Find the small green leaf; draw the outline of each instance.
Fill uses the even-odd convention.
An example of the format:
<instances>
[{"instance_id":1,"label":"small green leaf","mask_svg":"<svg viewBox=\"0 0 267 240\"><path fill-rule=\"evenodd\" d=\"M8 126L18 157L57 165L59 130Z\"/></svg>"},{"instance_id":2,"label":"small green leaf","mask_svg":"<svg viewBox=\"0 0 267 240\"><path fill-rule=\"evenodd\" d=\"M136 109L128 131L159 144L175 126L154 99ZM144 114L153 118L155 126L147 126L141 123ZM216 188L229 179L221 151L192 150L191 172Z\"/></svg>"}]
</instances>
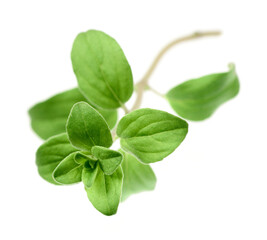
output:
<instances>
[{"instance_id":1,"label":"small green leaf","mask_svg":"<svg viewBox=\"0 0 267 240\"><path fill-rule=\"evenodd\" d=\"M96 209L102 213L106 215L112 215L116 213L121 197L123 178L123 174L120 166L112 175L105 175L102 170L98 169L98 171L97 175L93 184L90 188L85 188L88 197L91 202Z\"/></svg>"},{"instance_id":2,"label":"small green leaf","mask_svg":"<svg viewBox=\"0 0 267 240\"><path fill-rule=\"evenodd\" d=\"M211 116L216 109L225 102L229 100L237 95L239 91L239 81L235 71L234 65L230 65L230 69L229 72L220 73L208 75L200 78L187 81L175 87L168 92L166 96L172 107L176 112L180 116L189 120L199 121L207 118Z\"/></svg>"},{"instance_id":3,"label":"small green leaf","mask_svg":"<svg viewBox=\"0 0 267 240\"><path fill-rule=\"evenodd\" d=\"M71 184L80 182L81 180L83 165L76 162L75 159L76 152L74 152L61 161L55 169L52 175L53 175L54 180L60 184Z\"/></svg>"},{"instance_id":4,"label":"small green leaf","mask_svg":"<svg viewBox=\"0 0 267 240\"><path fill-rule=\"evenodd\" d=\"M70 143L67 137L67 133L63 133L52 137L45 141L38 149L36 153L36 162L40 176L47 181L54 184L59 184L53 180L52 174L55 169L63 159L64 159L71 154L77 151Z\"/></svg>"},{"instance_id":5,"label":"small green leaf","mask_svg":"<svg viewBox=\"0 0 267 240\"><path fill-rule=\"evenodd\" d=\"M120 107L131 97L133 90L133 82L131 69L125 56L121 48L115 40L103 32L94 30L90 30L79 34L74 41L71 54L72 63L74 72L77 78L79 87L83 94L93 103L100 107L108 109L114 109Z\"/></svg>"},{"instance_id":6,"label":"small green leaf","mask_svg":"<svg viewBox=\"0 0 267 240\"><path fill-rule=\"evenodd\" d=\"M81 164L83 164L88 161L90 162L94 162L95 163L97 159L96 159L92 156L90 152L86 152L80 151L81 152L77 152L75 156L75 159L76 163Z\"/></svg>"},{"instance_id":7,"label":"small green leaf","mask_svg":"<svg viewBox=\"0 0 267 240\"><path fill-rule=\"evenodd\" d=\"M98 169L98 167L96 163L95 167L92 167L89 162L86 162L84 165L84 167L82 173L82 180L86 188L90 188L93 184L97 175Z\"/></svg>"},{"instance_id":8,"label":"small green leaf","mask_svg":"<svg viewBox=\"0 0 267 240\"><path fill-rule=\"evenodd\" d=\"M80 102L75 104L72 109L68 118L66 126L67 133L71 144L81 150L90 151L92 147L96 145L108 147L112 146L112 137L108 126L106 122L102 116L93 108L89 104L84 102Z\"/></svg>"},{"instance_id":9,"label":"small green leaf","mask_svg":"<svg viewBox=\"0 0 267 240\"><path fill-rule=\"evenodd\" d=\"M121 153L107 148L98 146L94 146L92 149L92 154L99 160L100 166L104 173L108 175L110 175L118 168L122 161L123 157Z\"/></svg>"},{"instance_id":10,"label":"small green leaf","mask_svg":"<svg viewBox=\"0 0 267 240\"><path fill-rule=\"evenodd\" d=\"M29 110L29 114L31 119L31 125L33 129L41 138L46 139L50 137L66 131L66 122L71 109L74 104L81 101L87 101L77 88L75 88L70 90L60 93L52 97L45 101L39 103L34 106ZM114 127L117 121L117 110L111 110L97 109L107 122L111 130Z\"/></svg>"},{"instance_id":11,"label":"small green leaf","mask_svg":"<svg viewBox=\"0 0 267 240\"><path fill-rule=\"evenodd\" d=\"M139 161L133 156L132 155L122 151L124 157L121 165L122 167L124 177L123 182L122 197L122 201L123 201L129 197L130 195L138 193L144 191L149 191L154 190L156 183L157 180L155 175L151 167L148 165L143 164Z\"/></svg>"},{"instance_id":12,"label":"small green leaf","mask_svg":"<svg viewBox=\"0 0 267 240\"><path fill-rule=\"evenodd\" d=\"M151 163L159 161L166 157L176 149L184 139L188 131L188 124L183 120L175 116L163 111L145 108L134 111L128 114L121 119L118 125L117 134L121 139L121 147L126 151L131 153L144 163Z\"/></svg>"}]
</instances>

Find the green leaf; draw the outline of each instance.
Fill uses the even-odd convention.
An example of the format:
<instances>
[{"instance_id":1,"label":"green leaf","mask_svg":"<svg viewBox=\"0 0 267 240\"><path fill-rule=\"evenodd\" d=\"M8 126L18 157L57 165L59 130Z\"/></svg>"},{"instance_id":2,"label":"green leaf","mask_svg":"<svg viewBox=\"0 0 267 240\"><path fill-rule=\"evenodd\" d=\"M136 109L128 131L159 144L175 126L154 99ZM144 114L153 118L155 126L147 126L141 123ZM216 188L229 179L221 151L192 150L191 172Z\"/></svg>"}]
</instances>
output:
<instances>
[{"instance_id":1,"label":"green leaf","mask_svg":"<svg viewBox=\"0 0 267 240\"><path fill-rule=\"evenodd\" d=\"M76 151L68 156L58 164L54 171L52 175L53 175L54 180L60 184L71 184L81 182L81 180L83 165L76 162L75 159Z\"/></svg>"},{"instance_id":2,"label":"green leaf","mask_svg":"<svg viewBox=\"0 0 267 240\"><path fill-rule=\"evenodd\" d=\"M52 137L45 141L38 149L36 155L36 162L40 176L47 181L54 184L59 184L53 180L52 174L60 162L72 153L78 151L78 150L71 145L67 137L67 133L63 133Z\"/></svg>"},{"instance_id":3,"label":"green leaf","mask_svg":"<svg viewBox=\"0 0 267 240\"><path fill-rule=\"evenodd\" d=\"M68 118L66 126L67 133L71 144L81 150L90 151L92 147L96 145L108 147L112 146L112 137L108 126L106 122L102 116L93 108L89 104L84 102L80 102L75 104L72 109Z\"/></svg>"},{"instance_id":4,"label":"green leaf","mask_svg":"<svg viewBox=\"0 0 267 240\"><path fill-rule=\"evenodd\" d=\"M75 156L75 159L76 163L81 164L83 164L88 161L90 162L94 162L94 163L98 160L93 157L95 156L92 156L90 152L86 152L80 151L81 152L77 152Z\"/></svg>"},{"instance_id":5,"label":"green leaf","mask_svg":"<svg viewBox=\"0 0 267 240\"><path fill-rule=\"evenodd\" d=\"M39 103L34 106L29 110L29 114L31 119L31 125L33 129L41 138L46 139L50 137L66 131L65 129L67 119L71 109L74 104L81 101L86 101L85 97L81 94L77 87L76 88L60 93L52 97L45 101ZM105 118L111 130L114 127L117 121L117 110L110 110L98 109L99 113Z\"/></svg>"},{"instance_id":6,"label":"green leaf","mask_svg":"<svg viewBox=\"0 0 267 240\"><path fill-rule=\"evenodd\" d=\"M101 114L106 121L110 129L113 129L114 128L116 124L118 119L118 115L117 110L113 110L101 109L95 107L97 111Z\"/></svg>"},{"instance_id":7,"label":"green leaf","mask_svg":"<svg viewBox=\"0 0 267 240\"><path fill-rule=\"evenodd\" d=\"M120 166L112 175L105 175L102 170L98 169L97 175L93 184L90 188L85 188L88 197L91 202L96 209L102 213L106 215L112 215L116 213L120 201L122 189L123 178L123 174Z\"/></svg>"},{"instance_id":8,"label":"green leaf","mask_svg":"<svg viewBox=\"0 0 267 240\"><path fill-rule=\"evenodd\" d=\"M98 167L97 163L93 168L88 161L84 165L84 167L82 173L82 180L86 188L90 188L93 184L97 175L98 171Z\"/></svg>"},{"instance_id":9,"label":"green leaf","mask_svg":"<svg viewBox=\"0 0 267 240\"><path fill-rule=\"evenodd\" d=\"M127 152L131 153L144 163L151 163L159 161L166 157L176 149L184 139L188 131L188 124L183 120L175 116L163 111L146 108L143 108L132 112L123 117L118 124L117 134L121 139L121 147Z\"/></svg>"},{"instance_id":10,"label":"green leaf","mask_svg":"<svg viewBox=\"0 0 267 240\"><path fill-rule=\"evenodd\" d=\"M98 146L94 146L92 149L92 154L99 160L100 166L104 173L108 175L110 175L118 168L122 161L123 157L121 153L117 151L112 150L107 148Z\"/></svg>"},{"instance_id":11,"label":"green leaf","mask_svg":"<svg viewBox=\"0 0 267 240\"><path fill-rule=\"evenodd\" d=\"M197 79L193 79L185 82L175 87L168 92L166 96L170 104L177 114L184 118L191 120L198 121L203 120L211 116L216 109L225 102L229 100L237 95L239 91L239 81L235 71L234 65L230 65L230 69L229 72L220 73L208 75Z\"/></svg>"},{"instance_id":12,"label":"green leaf","mask_svg":"<svg viewBox=\"0 0 267 240\"><path fill-rule=\"evenodd\" d=\"M90 30L79 34L74 41L71 54L72 63L74 72L77 78L79 87L83 94L93 103L100 107L108 109L112 109L120 107L130 98L133 92L133 82L131 69L125 56L121 48L115 40L103 32L94 30Z\"/></svg>"},{"instance_id":13,"label":"green leaf","mask_svg":"<svg viewBox=\"0 0 267 240\"><path fill-rule=\"evenodd\" d=\"M138 193L144 191L149 191L154 190L156 183L157 180L155 175L151 167L148 165L143 164L139 161L133 156L132 155L122 151L124 157L121 165L122 167L124 177L123 182L122 197L122 201L123 201L129 197L130 195Z\"/></svg>"}]
</instances>

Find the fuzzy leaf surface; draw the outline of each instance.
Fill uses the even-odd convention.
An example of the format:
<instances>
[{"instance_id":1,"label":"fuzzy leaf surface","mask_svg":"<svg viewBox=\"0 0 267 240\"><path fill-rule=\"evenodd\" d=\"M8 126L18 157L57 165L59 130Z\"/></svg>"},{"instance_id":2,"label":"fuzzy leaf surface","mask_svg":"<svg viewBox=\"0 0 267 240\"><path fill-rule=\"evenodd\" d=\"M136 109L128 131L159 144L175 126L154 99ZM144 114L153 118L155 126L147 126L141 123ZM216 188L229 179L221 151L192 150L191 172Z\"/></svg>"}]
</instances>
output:
<instances>
[{"instance_id":1,"label":"fuzzy leaf surface","mask_svg":"<svg viewBox=\"0 0 267 240\"><path fill-rule=\"evenodd\" d=\"M75 159L76 152L74 152L66 157L65 159L61 161L55 169L53 173L53 176L54 180L60 184L71 184L81 182L81 180L83 165L76 162Z\"/></svg>"},{"instance_id":2,"label":"fuzzy leaf surface","mask_svg":"<svg viewBox=\"0 0 267 240\"><path fill-rule=\"evenodd\" d=\"M170 104L177 114L184 118L189 120L198 121L203 120L211 116L216 109L221 105L227 101L231 99L237 95L239 91L239 81L237 76L235 70L234 66L230 66L230 70L227 72L208 75L197 79L193 79L185 82L175 87L168 92L166 96Z\"/></svg>"},{"instance_id":3,"label":"fuzzy leaf surface","mask_svg":"<svg viewBox=\"0 0 267 240\"><path fill-rule=\"evenodd\" d=\"M119 122L117 130L117 134L121 139L120 141L122 149L133 154L135 156L143 163L151 163L159 161L166 157L176 149L184 139L188 131L188 126L187 122L173 115L163 111L146 108L136 110L124 116Z\"/></svg>"},{"instance_id":4,"label":"fuzzy leaf surface","mask_svg":"<svg viewBox=\"0 0 267 240\"><path fill-rule=\"evenodd\" d=\"M80 33L74 41L71 54L72 63L74 72L78 81L79 88L89 101L100 107L107 109L113 109L118 108L130 98L133 92L133 82L131 69L125 56L119 44L111 37L101 31L89 30L89 31Z\"/></svg>"},{"instance_id":5,"label":"fuzzy leaf surface","mask_svg":"<svg viewBox=\"0 0 267 240\"><path fill-rule=\"evenodd\" d=\"M100 166L103 171L105 174L110 175L118 168L122 161L123 157L121 153L117 151L112 150L104 147L98 146L94 146L92 149L92 154L99 160Z\"/></svg>"},{"instance_id":6,"label":"fuzzy leaf surface","mask_svg":"<svg viewBox=\"0 0 267 240\"><path fill-rule=\"evenodd\" d=\"M88 103L84 102L79 102L74 105L70 113L66 126L67 133L71 144L81 150L90 151L92 147L97 145L100 146L110 147L112 143L112 137L108 126L106 122L102 116L92 107Z\"/></svg>"},{"instance_id":7,"label":"fuzzy leaf surface","mask_svg":"<svg viewBox=\"0 0 267 240\"><path fill-rule=\"evenodd\" d=\"M93 184L90 188L85 188L88 197L91 202L96 209L105 215L112 215L116 213L118 208L118 207L121 197L123 178L123 174L120 166L112 175L105 175L101 169L99 167L97 174L97 175Z\"/></svg>"},{"instance_id":8,"label":"fuzzy leaf surface","mask_svg":"<svg viewBox=\"0 0 267 240\"><path fill-rule=\"evenodd\" d=\"M59 184L53 179L52 175L55 169L63 159L64 159L71 154L77 151L79 151L71 145L67 137L67 133L63 133L52 137L45 141L38 149L36 153L36 162L40 176L47 181L54 184Z\"/></svg>"},{"instance_id":9,"label":"fuzzy leaf surface","mask_svg":"<svg viewBox=\"0 0 267 240\"><path fill-rule=\"evenodd\" d=\"M88 163L90 162L86 162L84 165L84 167L82 171L82 179L83 183L86 188L90 188L93 184L96 178L98 172L98 168L97 163L95 167L93 167Z\"/></svg>"}]
</instances>

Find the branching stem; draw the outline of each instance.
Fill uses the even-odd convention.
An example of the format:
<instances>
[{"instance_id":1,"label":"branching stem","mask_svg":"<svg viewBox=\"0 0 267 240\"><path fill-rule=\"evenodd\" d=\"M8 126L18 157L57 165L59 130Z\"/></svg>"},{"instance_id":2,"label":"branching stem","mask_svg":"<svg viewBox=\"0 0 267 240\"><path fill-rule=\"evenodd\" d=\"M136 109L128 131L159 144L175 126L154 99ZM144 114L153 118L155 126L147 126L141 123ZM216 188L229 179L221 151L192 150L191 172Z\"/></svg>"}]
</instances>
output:
<instances>
[{"instance_id":1,"label":"branching stem","mask_svg":"<svg viewBox=\"0 0 267 240\"><path fill-rule=\"evenodd\" d=\"M156 94L162 97L166 97L164 95L160 93L156 90L152 88L148 85L149 79L155 69L163 56L169 49L178 44L184 42L204 37L214 36L218 36L222 33L219 31L208 31L206 32L196 32L192 34L176 39L165 46L158 54L145 74L141 80L135 85L137 96L133 106L130 111L125 105L121 106L125 113L126 114L139 108L141 104L143 97L144 91L146 90L150 90ZM116 126L112 131L112 136L115 142L116 138L117 140L116 131Z\"/></svg>"},{"instance_id":2,"label":"branching stem","mask_svg":"<svg viewBox=\"0 0 267 240\"><path fill-rule=\"evenodd\" d=\"M155 69L157 65L163 56L169 49L178 44L184 42L191 40L197 39L202 37L215 36L219 35L222 33L219 31L208 31L206 32L196 32L190 35L188 35L184 37L179 38L171 42L164 47L158 54L147 71L142 79L136 84L136 88L137 94L136 100L132 108L131 107L131 111L138 109L140 107L145 89L148 87L148 82L151 75Z\"/></svg>"}]
</instances>

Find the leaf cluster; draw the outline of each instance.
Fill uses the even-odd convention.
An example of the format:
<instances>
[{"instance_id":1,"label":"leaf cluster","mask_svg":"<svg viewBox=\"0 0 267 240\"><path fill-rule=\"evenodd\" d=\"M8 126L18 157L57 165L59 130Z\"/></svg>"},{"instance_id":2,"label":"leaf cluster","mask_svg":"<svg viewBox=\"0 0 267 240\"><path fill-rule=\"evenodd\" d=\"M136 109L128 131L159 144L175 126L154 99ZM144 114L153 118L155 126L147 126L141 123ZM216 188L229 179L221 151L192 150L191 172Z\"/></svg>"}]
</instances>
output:
<instances>
[{"instance_id":1,"label":"leaf cluster","mask_svg":"<svg viewBox=\"0 0 267 240\"><path fill-rule=\"evenodd\" d=\"M149 164L161 161L173 152L184 140L188 131L188 123L184 120L167 112L148 108L137 109L128 113L118 121L118 108L126 109L125 104L133 94L133 79L130 66L120 46L113 38L102 32L94 30L90 30L79 34L74 41L71 56L73 68L78 82L78 87L58 94L32 107L29 111L33 130L46 141L38 149L36 155L36 162L40 176L47 181L56 185L66 185L82 182L89 200L97 210L106 215L112 215L116 213L120 202L135 193L155 189L156 177ZM198 121L208 118L219 106L236 95L239 90L239 83L233 64L228 72L209 75L200 78L187 81L171 89L165 96L176 113L185 119ZM120 139L121 149L117 150L110 149L115 139Z\"/></svg>"}]
</instances>

